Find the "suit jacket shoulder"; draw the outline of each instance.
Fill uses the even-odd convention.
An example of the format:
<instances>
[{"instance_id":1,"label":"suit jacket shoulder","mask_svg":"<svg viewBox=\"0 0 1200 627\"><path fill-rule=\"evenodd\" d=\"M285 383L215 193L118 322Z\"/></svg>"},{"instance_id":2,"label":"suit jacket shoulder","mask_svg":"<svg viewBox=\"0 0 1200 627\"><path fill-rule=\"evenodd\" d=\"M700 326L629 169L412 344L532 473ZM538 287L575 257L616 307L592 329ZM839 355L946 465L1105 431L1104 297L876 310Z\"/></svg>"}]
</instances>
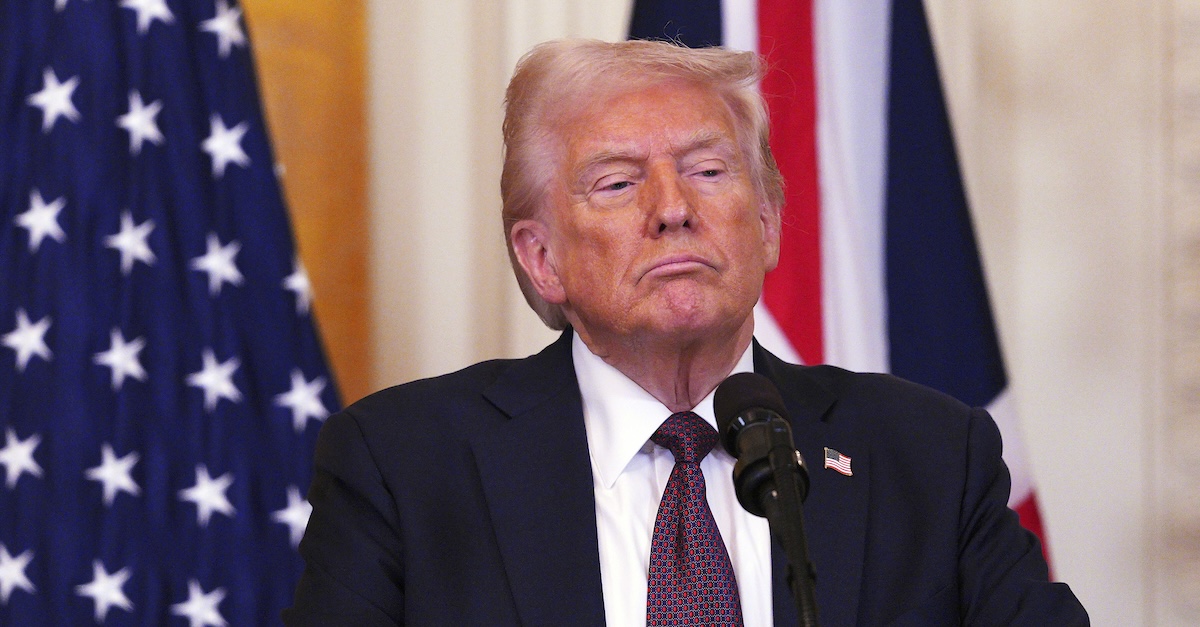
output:
<instances>
[{"instance_id":1,"label":"suit jacket shoulder","mask_svg":"<svg viewBox=\"0 0 1200 627\"><path fill-rule=\"evenodd\" d=\"M604 624L591 473L578 390L570 356L570 336L566 336L540 353L527 359L484 362L448 375L409 383L375 393L327 420L319 437L310 500L314 509L301 549L306 565L293 607L283 616L288 624L418 624L495 625Z\"/></svg>"},{"instance_id":2,"label":"suit jacket shoulder","mask_svg":"<svg viewBox=\"0 0 1200 627\"><path fill-rule=\"evenodd\" d=\"M829 366L806 367L788 364L759 349L756 354L756 370L775 380L789 409L798 448L808 461L812 487L804 509L812 556L818 575L818 601L824 624L993 624L998 625L1087 624L1087 615L1066 585L1048 583L1046 565L1036 538L1020 527L1016 514L1006 507L1011 480L1001 457L1000 431L985 410L970 407L940 392L889 375L855 373ZM824 463L827 449L849 458L852 475L844 475ZM778 616L791 610L776 603Z\"/></svg>"}]
</instances>

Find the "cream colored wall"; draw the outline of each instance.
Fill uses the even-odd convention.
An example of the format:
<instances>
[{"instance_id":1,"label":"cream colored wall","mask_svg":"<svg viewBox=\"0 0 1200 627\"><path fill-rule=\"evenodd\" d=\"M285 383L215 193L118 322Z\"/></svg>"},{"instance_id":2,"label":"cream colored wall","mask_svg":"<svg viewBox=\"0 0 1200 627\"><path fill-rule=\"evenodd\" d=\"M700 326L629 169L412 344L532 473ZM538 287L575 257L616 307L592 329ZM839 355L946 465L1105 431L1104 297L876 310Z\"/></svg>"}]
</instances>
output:
<instances>
[{"instance_id":1,"label":"cream colored wall","mask_svg":"<svg viewBox=\"0 0 1200 627\"><path fill-rule=\"evenodd\" d=\"M1154 519L1163 504L1158 500L1154 435L1161 413L1163 262L1162 113L1165 3L1136 0L980 3L928 0L968 185L1009 367L1053 553L1056 575L1073 586L1099 625L1195 624L1178 607L1152 602L1151 587L1155 585Z\"/></svg>"},{"instance_id":2,"label":"cream colored wall","mask_svg":"<svg viewBox=\"0 0 1200 627\"><path fill-rule=\"evenodd\" d=\"M1099 625L1167 625L1195 623L1176 586L1159 575L1167 563L1159 529L1168 509L1161 461L1165 380L1163 323L1165 220L1162 99L1169 0L974 3L928 0L1003 340L1054 554L1056 574L1073 585ZM449 371L488 357L528 354L551 338L521 300L508 269L498 222L499 122L503 85L519 53L538 40L567 35L618 38L624 32L628 0L440 0L436 2L373 0L370 4L370 102L373 319L376 387Z\"/></svg>"},{"instance_id":3,"label":"cream colored wall","mask_svg":"<svg viewBox=\"0 0 1200 627\"><path fill-rule=\"evenodd\" d=\"M518 57L537 41L566 36L621 38L629 10L627 0L458 0L418 1L372 0L369 4L369 125L371 166L373 330L376 357L374 381L377 387L454 370L488 357L530 354L554 337L525 306L509 270L499 220L500 123L504 87Z\"/></svg>"}]
</instances>

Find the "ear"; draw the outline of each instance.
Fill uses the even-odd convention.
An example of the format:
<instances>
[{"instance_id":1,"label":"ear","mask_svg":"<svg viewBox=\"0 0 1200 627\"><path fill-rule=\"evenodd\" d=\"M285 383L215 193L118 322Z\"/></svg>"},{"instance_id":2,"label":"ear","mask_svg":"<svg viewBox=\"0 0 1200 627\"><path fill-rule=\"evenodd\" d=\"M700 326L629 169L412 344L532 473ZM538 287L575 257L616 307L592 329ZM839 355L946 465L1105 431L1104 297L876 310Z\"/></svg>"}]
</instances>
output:
<instances>
[{"instance_id":1,"label":"ear","mask_svg":"<svg viewBox=\"0 0 1200 627\"><path fill-rule=\"evenodd\" d=\"M510 240L517 259L527 275L533 287L544 300L552 304L562 305L566 300L565 291L560 280L550 246L550 230L543 222L527 219L516 222L510 232Z\"/></svg>"},{"instance_id":2,"label":"ear","mask_svg":"<svg viewBox=\"0 0 1200 627\"><path fill-rule=\"evenodd\" d=\"M780 252L781 226L781 209L773 208L764 202L760 208L760 218L762 222L765 266L766 271L773 270L778 264Z\"/></svg>"}]
</instances>

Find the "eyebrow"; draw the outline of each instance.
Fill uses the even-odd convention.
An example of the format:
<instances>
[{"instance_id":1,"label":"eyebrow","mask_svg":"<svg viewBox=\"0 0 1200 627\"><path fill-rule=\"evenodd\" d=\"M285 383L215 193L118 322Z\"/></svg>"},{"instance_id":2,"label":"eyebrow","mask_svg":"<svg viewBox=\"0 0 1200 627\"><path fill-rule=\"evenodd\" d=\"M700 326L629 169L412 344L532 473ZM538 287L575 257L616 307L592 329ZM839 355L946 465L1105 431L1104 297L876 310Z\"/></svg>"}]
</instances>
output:
<instances>
[{"instance_id":1,"label":"eyebrow","mask_svg":"<svg viewBox=\"0 0 1200 627\"><path fill-rule=\"evenodd\" d=\"M737 154L737 145L724 134L708 129L699 129L690 136L679 148L674 151L678 156L684 156L704 149L717 149L730 154ZM599 166L616 162L636 162L646 159L642 153L629 150L614 149L600 151L592 155L576 168L577 179L585 179L587 173Z\"/></svg>"},{"instance_id":2,"label":"eyebrow","mask_svg":"<svg viewBox=\"0 0 1200 627\"><path fill-rule=\"evenodd\" d=\"M737 143L727 136L712 130L706 129L701 129L692 134L688 141L683 144L682 149L677 152L684 155L700 150L712 148L727 148L736 153L737 149Z\"/></svg>"}]
</instances>

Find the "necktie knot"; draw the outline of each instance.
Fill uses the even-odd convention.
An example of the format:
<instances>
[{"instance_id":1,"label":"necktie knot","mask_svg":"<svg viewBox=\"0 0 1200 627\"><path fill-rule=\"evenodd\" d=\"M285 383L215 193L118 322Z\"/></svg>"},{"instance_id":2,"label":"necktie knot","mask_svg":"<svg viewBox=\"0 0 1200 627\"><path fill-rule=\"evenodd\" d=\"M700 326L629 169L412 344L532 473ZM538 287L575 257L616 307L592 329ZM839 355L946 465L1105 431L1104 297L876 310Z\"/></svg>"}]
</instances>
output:
<instances>
[{"instance_id":1,"label":"necktie knot","mask_svg":"<svg viewBox=\"0 0 1200 627\"><path fill-rule=\"evenodd\" d=\"M712 450L718 439L717 431L703 419L693 412L680 412L671 415L650 438L653 442L671 451L677 463L698 463Z\"/></svg>"}]
</instances>

